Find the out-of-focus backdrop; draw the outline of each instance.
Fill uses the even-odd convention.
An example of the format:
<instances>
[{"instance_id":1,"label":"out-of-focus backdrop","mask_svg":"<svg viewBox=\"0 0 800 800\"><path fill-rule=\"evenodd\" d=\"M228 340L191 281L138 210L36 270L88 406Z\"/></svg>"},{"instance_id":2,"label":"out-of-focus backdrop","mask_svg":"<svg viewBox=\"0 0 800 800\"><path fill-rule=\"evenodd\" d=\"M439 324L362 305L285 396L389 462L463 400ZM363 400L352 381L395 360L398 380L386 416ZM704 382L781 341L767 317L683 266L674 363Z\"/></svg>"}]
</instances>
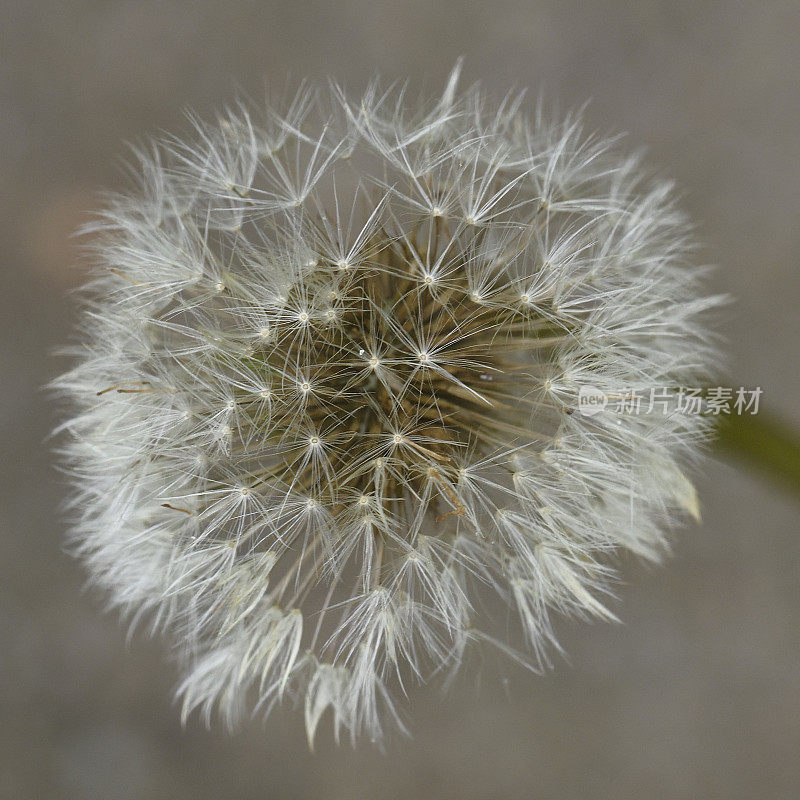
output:
<instances>
[{"instance_id":1,"label":"out-of-focus backdrop","mask_svg":"<svg viewBox=\"0 0 800 800\"><path fill-rule=\"evenodd\" d=\"M624 625L561 625L568 660L543 678L487 663L477 682L460 684L444 697L429 689L412 692L408 705L415 737L391 742L387 753L334 745L323 731L314 756L307 751L300 715L287 709L232 736L191 723L182 731L171 695L176 677L159 644L137 636L126 646L124 630L83 585L82 569L63 554L58 505L65 491L51 465L46 436L57 415L41 386L64 366L49 354L68 334L72 311L66 293L83 279L71 234L95 203L95 189L120 186L124 143L161 130L185 129L184 106L207 114L231 100L235 86L259 97L265 80L282 88L290 78L333 76L357 92L374 71L435 90L462 53L467 83L479 78L497 95L514 84L570 107L591 99L586 116L591 129L628 132L628 147L648 146L650 162L679 181L706 246L704 257L720 265L713 284L736 298L723 325L731 351L727 372L735 385L763 387L762 403L800 425L800 132L800 6L796 0L603 0L578 4L561 0L344 0L340 2L3 0L0 11L0 797L92 800L242 798L649 798L796 798L800 789L800 508L777 489L730 466L709 461L699 478L704 523L677 536L674 560L659 571L625 563L617 611Z\"/></svg>"}]
</instances>

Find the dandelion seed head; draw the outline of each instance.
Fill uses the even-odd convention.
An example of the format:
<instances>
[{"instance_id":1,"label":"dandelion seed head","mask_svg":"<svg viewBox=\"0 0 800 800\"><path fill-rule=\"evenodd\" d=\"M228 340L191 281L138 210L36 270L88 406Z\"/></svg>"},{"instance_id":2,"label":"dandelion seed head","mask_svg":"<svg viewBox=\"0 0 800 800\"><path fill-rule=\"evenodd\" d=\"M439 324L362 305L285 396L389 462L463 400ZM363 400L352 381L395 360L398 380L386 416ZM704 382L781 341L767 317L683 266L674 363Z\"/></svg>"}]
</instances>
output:
<instances>
[{"instance_id":1,"label":"dandelion seed head","mask_svg":"<svg viewBox=\"0 0 800 800\"><path fill-rule=\"evenodd\" d=\"M655 561L665 552L667 531L698 503L687 474L705 433L703 418L678 415L619 419L573 413L583 384L605 391L700 384L717 356L703 316L717 301L704 295L685 221L664 184L644 177L637 161L617 154L609 142L584 135L577 117L554 121L524 115L520 101L492 106L478 88L456 92L457 69L440 98L414 109L374 83L359 100L306 87L283 108L256 112L239 105L215 123L198 122L186 143L169 138L141 155L141 187L110 201L95 224L98 271L87 290L76 364L56 385L75 405L61 449L75 478L73 542L94 580L132 620L148 619L177 642L184 718L196 708L207 721L214 710L231 726L255 707L267 711L285 695L302 700L310 742L328 710L334 729L378 741L388 727L403 726L396 703L397 687L459 666L468 648L495 645L537 669L549 665L553 612L608 619L609 554L624 551ZM493 631L507 628L482 597L493 593L514 609L517 631L506 644Z\"/></svg>"}]
</instances>

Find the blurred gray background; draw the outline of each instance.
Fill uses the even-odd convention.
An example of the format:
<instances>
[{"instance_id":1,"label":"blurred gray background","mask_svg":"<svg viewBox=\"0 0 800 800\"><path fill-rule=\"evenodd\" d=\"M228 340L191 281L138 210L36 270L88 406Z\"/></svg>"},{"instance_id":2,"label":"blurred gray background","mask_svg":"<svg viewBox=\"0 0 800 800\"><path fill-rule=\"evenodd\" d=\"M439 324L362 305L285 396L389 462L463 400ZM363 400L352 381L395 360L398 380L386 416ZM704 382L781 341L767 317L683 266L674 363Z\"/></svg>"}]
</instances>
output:
<instances>
[{"instance_id":1,"label":"blurred gray background","mask_svg":"<svg viewBox=\"0 0 800 800\"><path fill-rule=\"evenodd\" d=\"M429 689L413 692L408 705L415 738L391 742L387 753L333 745L326 729L312 757L305 744L301 715L288 709L231 737L192 722L182 731L172 697L175 676L158 643L137 636L126 647L124 631L84 586L82 569L63 554L58 504L64 493L44 440L58 413L40 387L63 366L50 353L68 334L72 311L66 295L83 277L71 234L95 203L95 189L120 185L124 142L164 129L185 129L183 106L207 113L230 100L235 85L259 96L263 82L332 74L355 93L374 71L435 90L462 53L467 83L480 77L495 94L515 84L571 107L591 99L586 118L593 129L628 132L629 147L648 146L650 162L677 179L706 244L705 258L719 264L714 287L737 298L726 319L732 384L763 387L765 404L800 425L800 263L800 6L796 0L705 0L624 2L397 0L314 2L6 0L0 4L0 588L0 797L5 798L176 798L616 798L794 798L800 795L800 507L763 481L712 460L699 478L704 524L679 533L674 561L656 571L625 563L618 611L623 625L561 625L562 640L571 659L543 678L489 665L444 697Z\"/></svg>"}]
</instances>

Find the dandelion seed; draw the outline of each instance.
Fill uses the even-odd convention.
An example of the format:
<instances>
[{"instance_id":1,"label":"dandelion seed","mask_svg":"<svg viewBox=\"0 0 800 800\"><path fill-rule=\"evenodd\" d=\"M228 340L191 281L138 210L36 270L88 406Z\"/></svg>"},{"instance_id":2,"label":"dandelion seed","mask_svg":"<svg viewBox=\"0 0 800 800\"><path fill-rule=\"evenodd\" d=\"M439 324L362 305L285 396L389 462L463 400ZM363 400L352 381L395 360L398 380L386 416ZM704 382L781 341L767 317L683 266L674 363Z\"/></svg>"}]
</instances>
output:
<instances>
[{"instance_id":1,"label":"dandelion seed","mask_svg":"<svg viewBox=\"0 0 800 800\"><path fill-rule=\"evenodd\" d=\"M494 645L537 668L550 664L553 612L608 620L609 555L624 550L655 561L664 553L666 531L682 512L697 515L697 498L686 475L706 431L699 415L584 416L573 413L583 384L607 393L701 383L717 356L702 316L717 300L704 295L683 218L665 185L642 178L637 160L617 155L608 143L582 136L579 121L526 120L518 100L493 108L477 88L458 94L456 69L440 99L415 109L374 85L355 103L335 88L328 99L306 87L285 110L253 114L240 107L215 124L201 124L189 145L168 139L141 157L141 188L110 201L95 225L100 272L89 286L75 366L56 385L77 407L64 432L63 455L75 477L73 542L96 583L135 621L148 617L178 643L184 718L196 708L207 721L215 708L230 726L255 707L266 712L285 695L302 699L310 743L330 708L334 732L379 739L388 724L403 727L394 701L400 687L458 667L468 648ZM514 608L516 631L506 643L493 632L508 629L507 616L491 617L492 593Z\"/></svg>"}]
</instances>

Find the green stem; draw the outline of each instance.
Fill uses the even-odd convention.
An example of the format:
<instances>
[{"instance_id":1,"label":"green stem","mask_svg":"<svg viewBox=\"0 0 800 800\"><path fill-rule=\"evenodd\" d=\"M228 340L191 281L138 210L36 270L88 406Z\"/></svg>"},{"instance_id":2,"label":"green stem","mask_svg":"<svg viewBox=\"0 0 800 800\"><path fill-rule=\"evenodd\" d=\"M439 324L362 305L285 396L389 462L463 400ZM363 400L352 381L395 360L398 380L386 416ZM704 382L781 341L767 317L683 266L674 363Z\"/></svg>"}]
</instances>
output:
<instances>
[{"instance_id":1,"label":"green stem","mask_svg":"<svg viewBox=\"0 0 800 800\"><path fill-rule=\"evenodd\" d=\"M717 448L723 452L758 470L768 477L781 484L800 500L800 435L786 422L760 410L758 414L734 414L720 415L717 424Z\"/></svg>"}]
</instances>

